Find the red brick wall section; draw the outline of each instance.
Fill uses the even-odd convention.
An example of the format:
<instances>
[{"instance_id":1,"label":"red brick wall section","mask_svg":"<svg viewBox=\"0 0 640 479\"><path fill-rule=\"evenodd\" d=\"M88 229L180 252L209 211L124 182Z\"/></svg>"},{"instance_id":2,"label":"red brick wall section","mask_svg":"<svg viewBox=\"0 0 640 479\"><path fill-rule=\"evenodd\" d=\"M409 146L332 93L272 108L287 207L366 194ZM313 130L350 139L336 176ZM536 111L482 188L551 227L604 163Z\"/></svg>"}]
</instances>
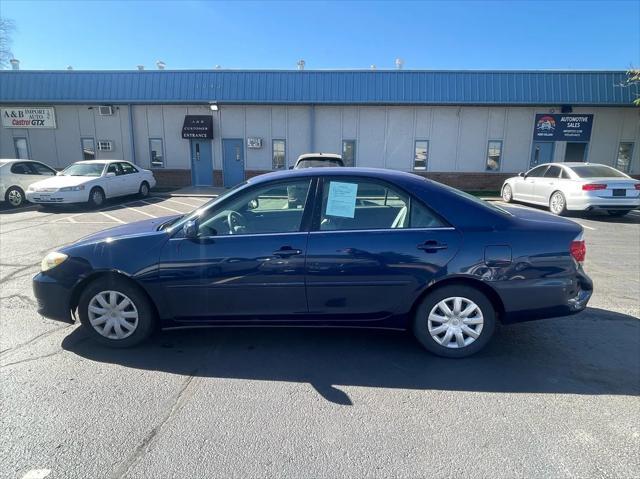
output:
<instances>
[{"instance_id":1,"label":"red brick wall section","mask_svg":"<svg viewBox=\"0 0 640 479\"><path fill-rule=\"evenodd\" d=\"M162 188L191 186L191 170L177 169L153 169L152 171L157 182L156 186Z\"/></svg>"}]
</instances>

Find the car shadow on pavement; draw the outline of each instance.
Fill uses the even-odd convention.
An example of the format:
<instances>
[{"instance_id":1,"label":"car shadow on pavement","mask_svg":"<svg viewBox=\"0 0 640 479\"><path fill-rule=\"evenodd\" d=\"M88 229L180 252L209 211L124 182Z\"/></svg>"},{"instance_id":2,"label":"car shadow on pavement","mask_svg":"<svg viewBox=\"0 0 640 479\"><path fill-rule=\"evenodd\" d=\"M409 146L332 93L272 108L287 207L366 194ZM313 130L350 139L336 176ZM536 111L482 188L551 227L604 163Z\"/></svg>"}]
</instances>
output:
<instances>
[{"instance_id":1,"label":"car shadow on pavement","mask_svg":"<svg viewBox=\"0 0 640 479\"><path fill-rule=\"evenodd\" d=\"M456 360L439 358L424 351L409 333L368 330L286 328L221 328L167 331L156 334L150 341L134 349L120 350L106 348L90 340L83 328L77 328L63 341L62 348L86 359L133 368L201 377L310 383L326 400L343 405L352 405L352 400L340 387L361 386L367 387L481 392L631 395L640 395L640 319L631 316L589 307L585 312L575 316L524 323L499 328L489 346L473 357Z\"/></svg>"},{"instance_id":2,"label":"car shadow on pavement","mask_svg":"<svg viewBox=\"0 0 640 479\"><path fill-rule=\"evenodd\" d=\"M636 209L624 216L620 217L613 216L604 211L597 210L588 212L580 211L567 211L563 216L572 219L583 219L607 223L636 224L640 224L640 210ZM514 201L509 206L524 207L539 210L551 214L548 207L545 206L522 203Z\"/></svg>"}]
</instances>

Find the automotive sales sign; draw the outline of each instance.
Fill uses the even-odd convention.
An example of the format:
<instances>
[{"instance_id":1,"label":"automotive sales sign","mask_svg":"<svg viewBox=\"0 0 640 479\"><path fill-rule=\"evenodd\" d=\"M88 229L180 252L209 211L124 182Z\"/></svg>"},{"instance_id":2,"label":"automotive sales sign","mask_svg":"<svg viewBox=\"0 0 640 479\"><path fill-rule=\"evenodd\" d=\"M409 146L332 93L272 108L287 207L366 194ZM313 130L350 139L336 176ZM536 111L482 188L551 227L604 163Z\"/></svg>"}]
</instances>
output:
<instances>
[{"instance_id":1,"label":"automotive sales sign","mask_svg":"<svg viewBox=\"0 0 640 479\"><path fill-rule=\"evenodd\" d=\"M586 142L590 141L593 119L593 114L536 114L535 118L533 138L539 141L582 141Z\"/></svg>"},{"instance_id":2,"label":"automotive sales sign","mask_svg":"<svg viewBox=\"0 0 640 479\"><path fill-rule=\"evenodd\" d=\"M13 107L9 108L3 108L0 112L3 127L8 128L56 128L55 111L53 107Z\"/></svg>"}]
</instances>

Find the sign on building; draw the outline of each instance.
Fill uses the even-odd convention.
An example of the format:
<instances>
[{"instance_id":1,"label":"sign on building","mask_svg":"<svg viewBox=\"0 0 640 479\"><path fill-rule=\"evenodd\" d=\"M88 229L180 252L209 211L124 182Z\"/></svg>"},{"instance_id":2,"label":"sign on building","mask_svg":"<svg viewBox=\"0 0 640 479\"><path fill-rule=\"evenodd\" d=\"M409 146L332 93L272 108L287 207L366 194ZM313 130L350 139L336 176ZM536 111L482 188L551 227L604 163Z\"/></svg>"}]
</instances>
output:
<instances>
[{"instance_id":1,"label":"sign on building","mask_svg":"<svg viewBox=\"0 0 640 479\"><path fill-rule=\"evenodd\" d=\"M536 114L535 118L533 138L539 141L582 141L586 142L590 141L593 119L593 114Z\"/></svg>"},{"instance_id":2,"label":"sign on building","mask_svg":"<svg viewBox=\"0 0 640 479\"><path fill-rule=\"evenodd\" d=\"M8 108L3 108L0 113L2 117L2 125L6 128L41 128L49 129L56 128L55 112L54 107L10 107Z\"/></svg>"},{"instance_id":3,"label":"sign on building","mask_svg":"<svg viewBox=\"0 0 640 479\"><path fill-rule=\"evenodd\" d=\"M206 115L186 115L184 121L182 131L182 139L213 139L213 120L212 116Z\"/></svg>"}]
</instances>

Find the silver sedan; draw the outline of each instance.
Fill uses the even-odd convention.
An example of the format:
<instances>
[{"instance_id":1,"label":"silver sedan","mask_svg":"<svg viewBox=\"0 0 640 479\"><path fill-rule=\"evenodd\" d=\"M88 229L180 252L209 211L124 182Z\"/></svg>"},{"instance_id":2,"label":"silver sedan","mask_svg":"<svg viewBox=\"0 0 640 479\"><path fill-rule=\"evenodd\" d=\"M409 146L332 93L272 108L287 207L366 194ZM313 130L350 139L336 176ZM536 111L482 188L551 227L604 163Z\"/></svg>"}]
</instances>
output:
<instances>
[{"instance_id":1,"label":"silver sedan","mask_svg":"<svg viewBox=\"0 0 640 479\"><path fill-rule=\"evenodd\" d=\"M568 211L582 211L603 210L614 216L623 216L633 209L640 207L640 182L620 171L608 166L594 163L569 162L538 165L525 173L519 173L518 176L507 179L502 186L501 197L506 202L516 201L547 206L552 213L560 216Z\"/></svg>"}]
</instances>

